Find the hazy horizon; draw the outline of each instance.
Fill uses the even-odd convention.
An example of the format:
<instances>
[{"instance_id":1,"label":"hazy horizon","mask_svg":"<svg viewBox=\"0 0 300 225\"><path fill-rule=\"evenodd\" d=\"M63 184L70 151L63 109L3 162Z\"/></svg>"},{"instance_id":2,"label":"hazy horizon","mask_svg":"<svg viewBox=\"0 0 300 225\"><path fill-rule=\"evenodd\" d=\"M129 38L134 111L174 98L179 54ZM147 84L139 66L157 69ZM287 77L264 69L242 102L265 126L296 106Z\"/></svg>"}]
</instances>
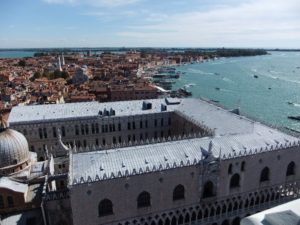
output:
<instances>
[{"instance_id":1,"label":"hazy horizon","mask_svg":"<svg viewBox=\"0 0 300 225\"><path fill-rule=\"evenodd\" d=\"M67 49L74 50L90 50L94 51L108 49L115 49L119 50L126 49L126 50L131 49L184 49L201 49L199 50L206 49L208 50L213 49L223 49L221 48L228 49L252 49L273 50L285 50L296 51L300 51L300 48L285 48L271 47L267 48L251 47L178 47L174 46L170 47L158 47L154 46L154 47L145 46L141 47L133 46L124 47L124 46L98 47L80 47L76 46L78 47L41 47L25 48L27 47L21 48L0 48L0 51L7 51L26 50L30 51L35 50L65 50L63 49L69 50Z\"/></svg>"}]
</instances>

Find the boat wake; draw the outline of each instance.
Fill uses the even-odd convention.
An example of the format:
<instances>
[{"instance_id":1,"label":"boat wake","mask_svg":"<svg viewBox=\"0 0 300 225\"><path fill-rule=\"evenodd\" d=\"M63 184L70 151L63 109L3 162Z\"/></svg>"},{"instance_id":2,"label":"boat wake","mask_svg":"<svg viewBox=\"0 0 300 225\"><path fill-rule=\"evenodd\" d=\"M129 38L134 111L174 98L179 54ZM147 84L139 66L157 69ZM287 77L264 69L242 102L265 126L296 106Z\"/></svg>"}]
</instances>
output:
<instances>
[{"instance_id":1,"label":"boat wake","mask_svg":"<svg viewBox=\"0 0 300 225\"><path fill-rule=\"evenodd\" d=\"M229 83L236 83L234 81L228 78L224 77L223 76L222 80Z\"/></svg>"},{"instance_id":2,"label":"boat wake","mask_svg":"<svg viewBox=\"0 0 300 225\"><path fill-rule=\"evenodd\" d=\"M263 76L274 79L279 79L281 78L268 74L261 74L259 75Z\"/></svg>"},{"instance_id":3,"label":"boat wake","mask_svg":"<svg viewBox=\"0 0 300 225\"><path fill-rule=\"evenodd\" d=\"M184 85L184 88L189 88L196 85L197 84L191 83Z\"/></svg>"},{"instance_id":4,"label":"boat wake","mask_svg":"<svg viewBox=\"0 0 300 225\"><path fill-rule=\"evenodd\" d=\"M284 73L279 71L269 70L270 73L275 74L284 74Z\"/></svg>"},{"instance_id":5,"label":"boat wake","mask_svg":"<svg viewBox=\"0 0 300 225\"><path fill-rule=\"evenodd\" d=\"M269 74L265 74L261 73L260 76L262 76L274 79L283 81L293 83L300 84L300 81L296 80L294 80L286 78L274 76Z\"/></svg>"},{"instance_id":6,"label":"boat wake","mask_svg":"<svg viewBox=\"0 0 300 225\"><path fill-rule=\"evenodd\" d=\"M280 80L293 83L300 84L300 81L294 80L283 78L277 78Z\"/></svg>"},{"instance_id":7,"label":"boat wake","mask_svg":"<svg viewBox=\"0 0 300 225\"><path fill-rule=\"evenodd\" d=\"M234 91L228 89L218 88L220 87L215 87L215 90L218 91L232 93L234 93Z\"/></svg>"},{"instance_id":8,"label":"boat wake","mask_svg":"<svg viewBox=\"0 0 300 225\"><path fill-rule=\"evenodd\" d=\"M300 104L292 102L288 102L288 104L296 107L300 107Z\"/></svg>"},{"instance_id":9,"label":"boat wake","mask_svg":"<svg viewBox=\"0 0 300 225\"><path fill-rule=\"evenodd\" d=\"M210 75L214 75L214 73L202 71L203 70L193 69L188 69L188 72L196 74Z\"/></svg>"},{"instance_id":10,"label":"boat wake","mask_svg":"<svg viewBox=\"0 0 300 225\"><path fill-rule=\"evenodd\" d=\"M212 65L222 65L226 63L223 61L217 61L219 62L215 62L209 63Z\"/></svg>"}]
</instances>

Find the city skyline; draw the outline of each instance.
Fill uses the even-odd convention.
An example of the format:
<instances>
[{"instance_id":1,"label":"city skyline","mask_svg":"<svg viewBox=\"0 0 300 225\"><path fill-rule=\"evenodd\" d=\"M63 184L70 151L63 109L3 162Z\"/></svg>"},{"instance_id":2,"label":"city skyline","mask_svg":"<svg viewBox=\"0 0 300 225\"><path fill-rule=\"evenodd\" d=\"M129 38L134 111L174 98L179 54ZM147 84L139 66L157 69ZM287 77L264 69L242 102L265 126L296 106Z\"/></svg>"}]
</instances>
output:
<instances>
[{"instance_id":1,"label":"city skyline","mask_svg":"<svg viewBox=\"0 0 300 225\"><path fill-rule=\"evenodd\" d=\"M300 3L295 0L287 0L283 2L278 0L245 0L241 1L233 0L206 1L192 0L186 1L130 0L126 1L118 0L30 0L26 1L16 0L10 1L4 0L1 4L0 28L1 26L0 48L85 47L250 47L273 48L299 48L300 28L300 17L298 13L300 9Z\"/></svg>"}]
</instances>

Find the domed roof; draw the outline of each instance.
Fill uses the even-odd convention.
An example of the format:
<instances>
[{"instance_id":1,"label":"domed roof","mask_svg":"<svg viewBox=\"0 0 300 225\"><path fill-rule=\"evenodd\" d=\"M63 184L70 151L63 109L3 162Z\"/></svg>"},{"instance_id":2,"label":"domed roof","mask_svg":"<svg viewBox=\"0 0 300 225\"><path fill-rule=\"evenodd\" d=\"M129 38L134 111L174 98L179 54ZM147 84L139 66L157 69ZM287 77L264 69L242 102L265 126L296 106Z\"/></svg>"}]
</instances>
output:
<instances>
[{"instance_id":1,"label":"domed roof","mask_svg":"<svg viewBox=\"0 0 300 225\"><path fill-rule=\"evenodd\" d=\"M30 155L28 144L28 143L24 135L17 131L10 129L8 129L6 124L0 117L0 168L6 167L21 163L29 159Z\"/></svg>"}]
</instances>

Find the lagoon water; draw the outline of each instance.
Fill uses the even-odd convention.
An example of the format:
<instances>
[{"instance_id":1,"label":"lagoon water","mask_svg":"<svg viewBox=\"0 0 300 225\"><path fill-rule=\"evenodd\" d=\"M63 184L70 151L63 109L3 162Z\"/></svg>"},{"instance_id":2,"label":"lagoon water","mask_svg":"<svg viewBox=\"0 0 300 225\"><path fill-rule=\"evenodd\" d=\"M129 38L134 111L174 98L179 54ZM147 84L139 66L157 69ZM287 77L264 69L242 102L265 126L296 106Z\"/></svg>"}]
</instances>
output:
<instances>
[{"instance_id":1,"label":"lagoon water","mask_svg":"<svg viewBox=\"0 0 300 225\"><path fill-rule=\"evenodd\" d=\"M187 89L192 92L193 97L201 97L218 101L220 105L230 109L240 107L241 113L279 127L288 127L300 131L300 121L294 121L287 118L289 115L300 116L300 52L270 52L270 55L250 57L224 58L208 62L186 65L177 67L178 71L185 72L176 83L173 88L176 89L188 84L195 84ZM254 75L258 76L255 79ZM291 102L294 104L287 104Z\"/></svg>"},{"instance_id":2,"label":"lagoon water","mask_svg":"<svg viewBox=\"0 0 300 225\"><path fill-rule=\"evenodd\" d=\"M20 50L16 51L15 50L11 51L0 51L0 58L18 58L29 57L33 57L33 56L35 52L31 51L24 51Z\"/></svg>"}]
</instances>

